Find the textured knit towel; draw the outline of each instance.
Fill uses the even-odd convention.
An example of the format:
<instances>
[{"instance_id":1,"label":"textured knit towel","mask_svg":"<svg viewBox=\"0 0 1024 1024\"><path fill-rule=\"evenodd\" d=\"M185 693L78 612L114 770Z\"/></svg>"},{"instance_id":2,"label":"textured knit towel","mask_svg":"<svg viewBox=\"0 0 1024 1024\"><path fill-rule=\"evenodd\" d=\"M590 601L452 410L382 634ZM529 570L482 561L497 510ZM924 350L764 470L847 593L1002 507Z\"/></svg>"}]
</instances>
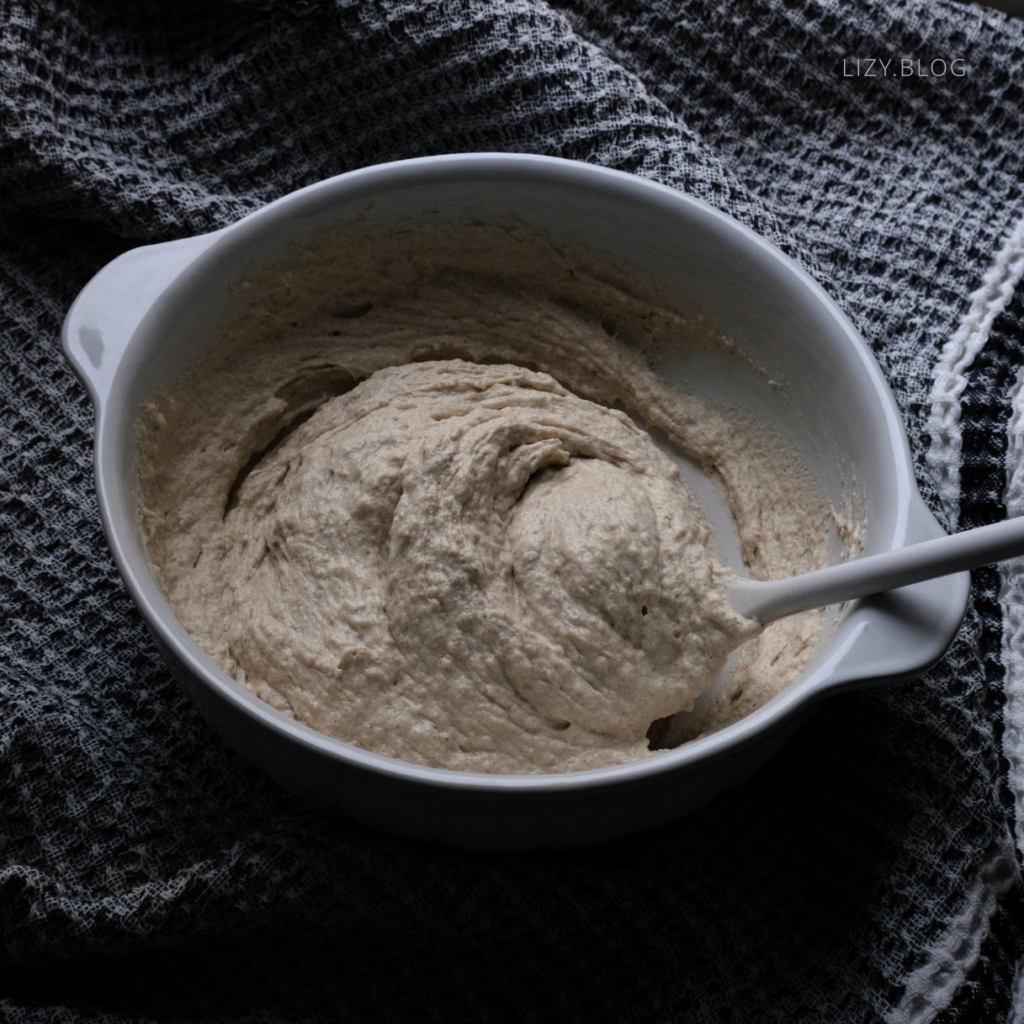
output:
<instances>
[{"instance_id":1,"label":"textured knit towel","mask_svg":"<svg viewBox=\"0 0 1024 1024\"><path fill-rule=\"evenodd\" d=\"M128 247L216 228L295 188L365 164L430 153L495 150L548 153L633 171L709 201L781 245L841 302L874 349L904 412L924 496L947 527L966 528L1024 511L1024 22L948 0L327 0L273 4L0 0L0 1018L12 1021L511 1021L963 1024L1024 1021L1020 852L1024 837L1024 564L976 572L972 608L946 659L917 681L831 699L764 772L676 825L589 851L489 857L403 843L299 804L220 744L169 678L117 576L102 536L91 481L92 407L59 354L59 328L69 303L95 270Z\"/></svg>"}]
</instances>

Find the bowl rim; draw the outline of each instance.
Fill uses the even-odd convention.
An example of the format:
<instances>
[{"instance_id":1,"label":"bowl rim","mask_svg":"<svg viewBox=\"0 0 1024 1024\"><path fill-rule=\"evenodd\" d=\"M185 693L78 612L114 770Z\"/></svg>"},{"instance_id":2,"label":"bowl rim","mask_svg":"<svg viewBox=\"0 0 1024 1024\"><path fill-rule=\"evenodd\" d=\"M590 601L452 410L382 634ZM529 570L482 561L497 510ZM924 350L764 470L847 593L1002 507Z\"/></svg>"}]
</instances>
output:
<instances>
[{"instance_id":1,"label":"bowl rim","mask_svg":"<svg viewBox=\"0 0 1024 1024\"><path fill-rule=\"evenodd\" d=\"M903 420L882 371L856 328L820 283L770 241L702 199L625 171L538 154L471 153L419 157L364 167L313 183L276 199L215 232L130 250L101 270L82 291L64 320L63 346L67 358L88 389L96 407L95 474L101 518L117 566L133 600L158 638L199 682L250 719L306 749L370 773L451 790L549 792L615 787L730 755L848 680L830 681L828 674L859 634L855 627L840 647L759 708L718 731L638 761L578 771L513 775L473 772L420 765L370 751L319 732L267 704L229 676L188 635L166 603L152 600L139 579L144 573L156 584L148 564L137 565L121 544L121 529L131 528L114 506L106 478L118 469L108 464L109 407L118 397L113 385L127 347L146 330L143 320L168 305L226 251L271 230L282 215L292 216L329 198L341 202L369 188L379 192L437 181L451 183L454 179L531 181L610 191L633 200L671 206L679 213L712 227L717 236L773 265L794 291L824 310L849 349L857 354L872 384L899 477L895 482L897 508L891 548L941 530L919 495ZM119 276L130 280L133 262L149 258L166 264L158 289L143 302L134 330L101 375L82 353L83 328L96 311L98 292ZM904 679L926 668L929 661L890 676ZM949 635L932 661L938 658L953 635ZM864 686L880 677L859 680Z\"/></svg>"}]
</instances>

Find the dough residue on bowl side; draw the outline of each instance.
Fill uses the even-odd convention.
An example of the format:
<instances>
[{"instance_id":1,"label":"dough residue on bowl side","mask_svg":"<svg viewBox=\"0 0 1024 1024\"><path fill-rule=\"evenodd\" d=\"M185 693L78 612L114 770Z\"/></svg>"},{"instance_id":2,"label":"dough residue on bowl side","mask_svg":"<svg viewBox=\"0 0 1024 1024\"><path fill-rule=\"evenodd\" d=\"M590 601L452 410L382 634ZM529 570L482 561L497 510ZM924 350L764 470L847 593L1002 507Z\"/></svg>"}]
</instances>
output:
<instances>
[{"instance_id":1,"label":"dough residue on bowl side","mask_svg":"<svg viewBox=\"0 0 1024 1024\"><path fill-rule=\"evenodd\" d=\"M419 226L375 237L358 224L330 230L282 266L251 272L237 288L237 306L192 369L147 406L140 430L143 529L151 563L179 620L221 667L268 703L329 735L414 763L482 772L535 773L598 767L647 757L677 722L677 739L718 729L760 705L799 675L819 642L824 615L811 611L760 630L731 611L721 593L731 571L719 561L710 524L669 458L625 412L658 430L718 484L736 524L746 567L764 579L825 565L833 510L794 452L770 430L670 388L655 372L659 353L725 342L623 266L552 243L519 226ZM730 670L695 715L690 710L741 642ZM737 372L755 372L737 355Z\"/></svg>"}]
</instances>

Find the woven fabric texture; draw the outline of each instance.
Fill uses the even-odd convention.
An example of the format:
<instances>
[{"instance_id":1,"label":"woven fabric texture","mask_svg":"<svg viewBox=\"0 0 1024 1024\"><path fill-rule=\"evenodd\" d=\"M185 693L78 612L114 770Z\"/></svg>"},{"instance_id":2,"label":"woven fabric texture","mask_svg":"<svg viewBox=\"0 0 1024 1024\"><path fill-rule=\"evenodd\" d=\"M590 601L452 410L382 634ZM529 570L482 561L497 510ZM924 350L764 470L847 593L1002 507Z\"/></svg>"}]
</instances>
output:
<instances>
[{"instance_id":1,"label":"woven fabric texture","mask_svg":"<svg viewBox=\"0 0 1024 1024\"><path fill-rule=\"evenodd\" d=\"M924 497L945 524L965 529L1022 510L1024 311L1019 269L1024 195L1024 21L949 0L438 0L337 0L159 5L115 0L0 0L0 1019L20 1022L577 1020L591 1022L995 1022L1024 1020L1024 922L1019 875L1024 752L1023 568L1013 564L976 573L970 611L948 655L920 680L830 699L763 772L678 824L592 850L497 857L403 843L299 803L221 745L169 677L117 575L102 534L91 480L93 408L60 354L59 326L75 294L104 263L133 246L214 229L293 189L366 164L433 153L496 150L551 154L624 169L700 197L759 231L807 268L846 309L877 355L903 411Z\"/></svg>"}]
</instances>

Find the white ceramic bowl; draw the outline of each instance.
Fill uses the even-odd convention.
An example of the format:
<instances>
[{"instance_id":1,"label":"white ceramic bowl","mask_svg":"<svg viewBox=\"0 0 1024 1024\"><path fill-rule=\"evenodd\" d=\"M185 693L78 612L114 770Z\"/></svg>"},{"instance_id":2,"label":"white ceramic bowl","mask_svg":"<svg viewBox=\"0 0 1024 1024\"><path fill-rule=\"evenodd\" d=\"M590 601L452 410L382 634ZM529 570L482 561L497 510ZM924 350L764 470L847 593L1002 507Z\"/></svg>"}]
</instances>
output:
<instances>
[{"instance_id":1,"label":"white ceramic bowl","mask_svg":"<svg viewBox=\"0 0 1024 1024\"><path fill-rule=\"evenodd\" d=\"M64 351L96 404L96 485L104 526L121 575L178 679L217 732L240 753L293 791L395 833L472 847L506 849L591 844L673 820L755 771L778 749L814 702L840 690L915 675L939 658L951 641L967 605L968 573L917 585L843 609L810 669L776 698L727 729L638 763L560 775L498 776L426 768L380 756L324 736L269 707L219 669L179 625L148 566L138 525L135 435L141 404L192 361L231 304L230 286L249 268L283 260L289 247L321 226L367 216L384 223L424 217L454 222L515 218L558 239L571 240L628 262L674 290L681 301L705 309L774 378L786 380L785 399L746 383L740 396L726 366L710 357L668 366L667 371L708 397L738 398L790 436L835 503L854 480L865 515L864 553L890 550L943 533L917 492L910 455L897 408L870 351L825 292L780 251L726 215L693 198L638 177L575 162L536 156L485 154L431 157L366 168L301 189L215 233L131 250L101 270L78 296L64 323Z\"/></svg>"}]
</instances>

